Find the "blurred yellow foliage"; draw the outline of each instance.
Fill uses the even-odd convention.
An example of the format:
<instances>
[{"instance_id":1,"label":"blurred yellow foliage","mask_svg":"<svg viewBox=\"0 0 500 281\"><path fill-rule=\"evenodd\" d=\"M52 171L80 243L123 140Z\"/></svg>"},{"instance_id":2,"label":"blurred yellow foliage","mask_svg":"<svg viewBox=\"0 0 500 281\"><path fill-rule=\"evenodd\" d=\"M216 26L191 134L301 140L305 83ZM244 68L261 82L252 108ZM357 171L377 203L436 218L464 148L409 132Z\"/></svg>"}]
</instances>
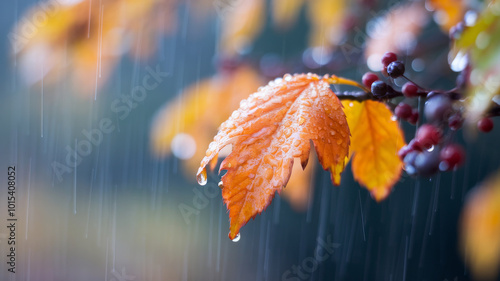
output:
<instances>
[{"instance_id":1,"label":"blurred yellow foliage","mask_svg":"<svg viewBox=\"0 0 500 281\"><path fill-rule=\"evenodd\" d=\"M38 83L43 77L46 83L58 81L66 75L67 69L71 69L71 74L74 80L75 89L87 94L94 95L95 90L106 81L121 56L128 52L134 56L145 57L149 56L154 49L156 34L166 32L176 21L170 7L174 3L169 0L109 0L93 1L85 0L64 4L60 1L53 0L44 5L37 6L26 14L13 32L12 41L14 53L22 76L28 84Z\"/></svg>"},{"instance_id":2,"label":"blurred yellow foliage","mask_svg":"<svg viewBox=\"0 0 500 281\"><path fill-rule=\"evenodd\" d=\"M465 261L471 269L473 275L481 280L493 280L498 275L498 271L500 267L500 176L497 171L497 175L489 179L470 194L462 212L460 233L461 235L461 250Z\"/></svg>"}]
</instances>

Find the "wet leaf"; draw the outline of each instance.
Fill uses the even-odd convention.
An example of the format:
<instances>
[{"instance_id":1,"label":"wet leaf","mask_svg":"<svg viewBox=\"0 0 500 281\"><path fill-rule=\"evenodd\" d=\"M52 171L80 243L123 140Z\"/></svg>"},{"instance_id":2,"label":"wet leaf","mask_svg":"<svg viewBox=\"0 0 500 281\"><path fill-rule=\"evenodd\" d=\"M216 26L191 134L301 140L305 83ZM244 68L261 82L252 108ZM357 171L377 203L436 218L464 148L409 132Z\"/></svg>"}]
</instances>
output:
<instances>
[{"instance_id":1,"label":"wet leaf","mask_svg":"<svg viewBox=\"0 0 500 281\"><path fill-rule=\"evenodd\" d=\"M493 105L492 100L496 95L500 94L500 52L497 51L500 47L500 16L498 11L500 11L500 2L494 2L487 7L479 17L475 25L471 27L466 28L461 37L455 41L453 49L451 50L449 59L452 69L456 67L464 66L467 61L466 55L468 55L471 68L470 77L466 92L468 98L466 104L466 119L470 127L474 127L478 120L482 118L489 109Z\"/></svg>"},{"instance_id":2,"label":"wet leaf","mask_svg":"<svg viewBox=\"0 0 500 281\"><path fill-rule=\"evenodd\" d=\"M218 133L210 145L201 163L197 176L200 183L205 182L206 166L216 158L219 151L228 145L232 145L232 152L222 163L219 170L227 170L226 174L222 177L223 188L222 195L229 211L230 223L230 239L236 238L240 228L262 211L270 204L276 192L280 192L289 180L295 157L299 159L304 168L308 163L311 141L315 148L322 168L330 170L333 182L338 185L340 181L340 174L344 168L344 159L348 155L349 139L349 131L341 103L329 87L327 77L322 78L315 75L300 74L292 76L287 75L282 79L272 82L241 102L239 109L233 112L230 118L222 124Z\"/></svg>"},{"instance_id":3,"label":"wet leaf","mask_svg":"<svg viewBox=\"0 0 500 281\"><path fill-rule=\"evenodd\" d=\"M404 136L396 121L391 119L392 115L391 111L382 103L374 101L357 102L353 101L344 101L343 103L345 112L352 137L351 138L352 169L354 178L362 185L366 187L377 201L382 200L387 197L394 184L399 180L401 173L403 164L397 154L404 144Z\"/></svg>"},{"instance_id":4,"label":"wet leaf","mask_svg":"<svg viewBox=\"0 0 500 281\"><path fill-rule=\"evenodd\" d=\"M461 247L460 247L466 263L475 277L481 280L494 280L498 274L500 266L500 177L498 173L489 179L478 187L468 196L466 204L462 212L461 221Z\"/></svg>"}]
</instances>

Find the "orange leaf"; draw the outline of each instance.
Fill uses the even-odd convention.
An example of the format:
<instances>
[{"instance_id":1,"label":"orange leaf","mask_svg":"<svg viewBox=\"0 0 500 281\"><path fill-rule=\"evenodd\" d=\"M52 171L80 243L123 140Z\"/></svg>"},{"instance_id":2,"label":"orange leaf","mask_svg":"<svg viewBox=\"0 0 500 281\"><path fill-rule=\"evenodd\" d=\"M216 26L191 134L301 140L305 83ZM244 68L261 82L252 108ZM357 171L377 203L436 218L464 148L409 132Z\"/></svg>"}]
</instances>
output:
<instances>
[{"instance_id":1,"label":"orange leaf","mask_svg":"<svg viewBox=\"0 0 500 281\"><path fill-rule=\"evenodd\" d=\"M361 103L349 101L343 101L344 109L352 136L351 141L351 153L354 154L352 164L353 177L362 185L366 187L377 201L382 200L387 197L393 185L399 180L403 164L397 154L400 148L405 144L403 134L399 127L397 122L391 119L392 115L391 111L382 103L374 101L366 101Z\"/></svg>"},{"instance_id":2,"label":"orange leaf","mask_svg":"<svg viewBox=\"0 0 500 281\"><path fill-rule=\"evenodd\" d=\"M218 133L209 147L198 171L197 177L200 184L206 184L206 167L223 147L232 144L232 152L221 164L220 170L228 170L222 178L223 189L221 194L229 210L230 224L229 238L235 238L240 228L269 205L276 192L280 192L289 180L295 158L299 158L303 167L307 165L310 149L310 141L312 141L323 168L330 170L333 183L339 185L340 175L344 168L344 161L349 149L349 128L339 100L330 89L326 76L322 78L312 74L288 75L278 81L273 81L241 102L239 109L233 112L230 118L222 124Z\"/></svg>"},{"instance_id":3,"label":"orange leaf","mask_svg":"<svg viewBox=\"0 0 500 281\"><path fill-rule=\"evenodd\" d=\"M461 217L461 249L465 258L465 262L469 265L474 276L481 280L494 280L498 273L500 265L500 177L497 172L495 177L491 178L470 194L468 198Z\"/></svg>"}]
</instances>

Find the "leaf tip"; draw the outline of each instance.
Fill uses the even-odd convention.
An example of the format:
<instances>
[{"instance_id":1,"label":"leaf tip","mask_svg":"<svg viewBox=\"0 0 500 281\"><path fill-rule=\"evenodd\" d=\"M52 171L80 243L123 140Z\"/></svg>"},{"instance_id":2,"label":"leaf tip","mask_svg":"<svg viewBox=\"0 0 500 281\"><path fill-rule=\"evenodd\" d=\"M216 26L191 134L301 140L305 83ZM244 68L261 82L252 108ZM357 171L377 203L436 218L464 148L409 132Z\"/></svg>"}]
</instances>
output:
<instances>
[{"instance_id":1,"label":"leaf tip","mask_svg":"<svg viewBox=\"0 0 500 281\"><path fill-rule=\"evenodd\" d=\"M379 203L385 199L389 195L390 189L384 188L377 188L370 191L371 196L374 198L377 203Z\"/></svg>"},{"instance_id":2,"label":"leaf tip","mask_svg":"<svg viewBox=\"0 0 500 281\"><path fill-rule=\"evenodd\" d=\"M343 172L344 168L344 163L342 162L341 164L333 165L330 167L331 179L332 183L337 186L339 186L341 181L341 173Z\"/></svg>"}]
</instances>

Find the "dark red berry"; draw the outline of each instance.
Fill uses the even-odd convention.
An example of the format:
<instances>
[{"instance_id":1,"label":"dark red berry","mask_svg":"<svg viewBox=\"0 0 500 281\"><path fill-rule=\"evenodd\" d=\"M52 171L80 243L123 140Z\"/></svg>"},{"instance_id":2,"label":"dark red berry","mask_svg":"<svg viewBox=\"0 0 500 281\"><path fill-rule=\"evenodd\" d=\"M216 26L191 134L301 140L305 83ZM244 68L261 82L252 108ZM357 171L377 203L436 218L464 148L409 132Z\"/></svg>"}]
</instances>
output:
<instances>
[{"instance_id":1,"label":"dark red berry","mask_svg":"<svg viewBox=\"0 0 500 281\"><path fill-rule=\"evenodd\" d=\"M463 123L463 119L460 114L456 113L458 114L453 114L453 115L449 117L448 121L448 125L451 130L457 130L461 127Z\"/></svg>"},{"instance_id":2,"label":"dark red berry","mask_svg":"<svg viewBox=\"0 0 500 281\"><path fill-rule=\"evenodd\" d=\"M416 151L417 152L421 152L423 149L422 145L416 140L414 139L412 139L409 143L401 148L398 152L398 156L403 160L406 156L408 153Z\"/></svg>"},{"instance_id":3,"label":"dark red berry","mask_svg":"<svg viewBox=\"0 0 500 281\"><path fill-rule=\"evenodd\" d=\"M367 72L363 75L362 79L362 83L368 88L371 88L372 83L380 79L379 78L376 74L375 74L371 72Z\"/></svg>"},{"instance_id":4,"label":"dark red berry","mask_svg":"<svg viewBox=\"0 0 500 281\"><path fill-rule=\"evenodd\" d=\"M419 120L419 116L418 109L413 109L412 114L408 119L407 121L411 124L415 125L418 121Z\"/></svg>"},{"instance_id":5,"label":"dark red berry","mask_svg":"<svg viewBox=\"0 0 500 281\"><path fill-rule=\"evenodd\" d=\"M418 95L418 88L415 84L411 82L408 82L404 84L402 88L402 93L403 93L405 97L411 98L419 96Z\"/></svg>"},{"instance_id":6,"label":"dark red berry","mask_svg":"<svg viewBox=\"0 0 500 281\"><path fill-rule=\"evenodd\" d=\"M491 131L492 130L494 125L492 120L491 119L491 118L486 117L484 118L483 118L479 121L478 121L477 125L479 130L486 133Z\"/></svg>"},{"instance_id":7,"label":"dark red berry","mask_svg":"<svg viewBox=\"0 0 500 281\"><path fill-rule=\"evenodd\" d=\"M408 153L412 152L413 151L409 145L407 145L403 146L398 152L398 155L401 160L405 160L404 159Z\"/></svg>"},{"instance_id":8,"label":"dark red berry","mask_svg":"<svg viewBox=\"0 0 500 281\"><path fill-rule=\"evenodd\" d=\"M376 81L371 84L371 91L375 97L380 97L384 96L387 92L388 87L386 83L382 81Z\"/></svg>"},{"instance_id":9,"label":"dark red berry","mask_svg":"<svg viewBox=\"0 0 500 281\"><path fill-rule=\"evenodd\" d=\"M405 67L403 62L401 61L393 61L395 62L391 62L387 67L387 72L389 76L393 78L397 78L404 74L405 70Z\"/></svg>"},{"instance_id":10,"label":"dark red berry","mask_svg":"<svg viewBox=\"0 0 500 281\"><path fill-rule=\"evenodd\" d=\"M403 160L405 171L406 169L407 174L413 176L417 174L417 170L415 166L415 162L416 158L422 153L415 151L410 151L410 152L406 154Z\"/></svg>"},{"instance_id":11,"label":"dark red berry","mask_svg":"<svg viewBox=\"0 0 500 281\"><path fill-rule=\"evenodd\" d=\"M384 77L388 77L387 68L388 67L383 67L383 70L382 68L381 72Z\"/></svg>"},{"instance_id":12,"label":"dark red berry","mask_svg":"<svg viewBox=\"0 0 500 281\"><path fill-rule=\"evenodd\" d=\"M397 60L397 55L395 53L391 52L386 52L383 56L381 60L382 64L383 64L384 68L387 68L389 64Z\"/></svg>"},{"instance_id":13,"label":"dark red berry","mask_svg":"<svg viewBox=\"0 0 500 281\"><path fill-rule=\"evenodd\" d=\"M394 112L396 116L401 119L407 119L411 117L412 115L412 107L408 104L402 102L397 105Z\"/></svg>"},{"instance_id":14,"label":"dark red berry","mask_svg":"<svg viewBox=\"0 0 500 281\"><path fill-rule=\"evenodd\" d=\"M423 152L424 147L418 140L414 139L412 139L408 145L412 148L412 150L421 152L422 150Z\"/></svg>"},{"instance_id":15,"label":"dark red berry","mask_svg":"<svg viewBox=\"0 0 500 281\"><path fill-rule=\"evenodd\" d=\"M440 168L442 170L451 170L459 166L463 163L465 154L464 150L460 145L454 144L450 144L443 148L440 153L440 157L441 161Z\"/></svg>"},{"instance_id":16,"label":"dark red berry","mask_svg":"<svg viewBox=\"0 0 500 281\"><path fill-rule=\"evenodd\" d=\"M442 135L441 131L436 127L432 125L428 124L423 124L418 130L415 139L422 145L426 148L430 148L430 147L439 143L441 139Z\"/></svg>"},{"instance_id":17,"label":"dark red berry","mask_svg":"<svg viewBox=\"0 0 500 281\"><path fill-rule=\"evenodd\" d=\"M419 153L416 157L414 161L414 166L418 174L422 176L427 177L431 176L436 173L439 169L440 157L440 152L438 149L434 149L434 150L430 152L426 151Z\"/></svg>"},{"instance_id":18,"label":"dark red berry","mask_svg":"<svg viewBox=\"0 0 500 281\"><path fill-rule=\"evenodd\" d=\"M428 99L425 104L424 113L426 120L432 123L440 123L448 121L448 119L452 112L452 103L449 97L446 95L434 92L430 92L428 95Z\"/></svg>"}]
</instances>

